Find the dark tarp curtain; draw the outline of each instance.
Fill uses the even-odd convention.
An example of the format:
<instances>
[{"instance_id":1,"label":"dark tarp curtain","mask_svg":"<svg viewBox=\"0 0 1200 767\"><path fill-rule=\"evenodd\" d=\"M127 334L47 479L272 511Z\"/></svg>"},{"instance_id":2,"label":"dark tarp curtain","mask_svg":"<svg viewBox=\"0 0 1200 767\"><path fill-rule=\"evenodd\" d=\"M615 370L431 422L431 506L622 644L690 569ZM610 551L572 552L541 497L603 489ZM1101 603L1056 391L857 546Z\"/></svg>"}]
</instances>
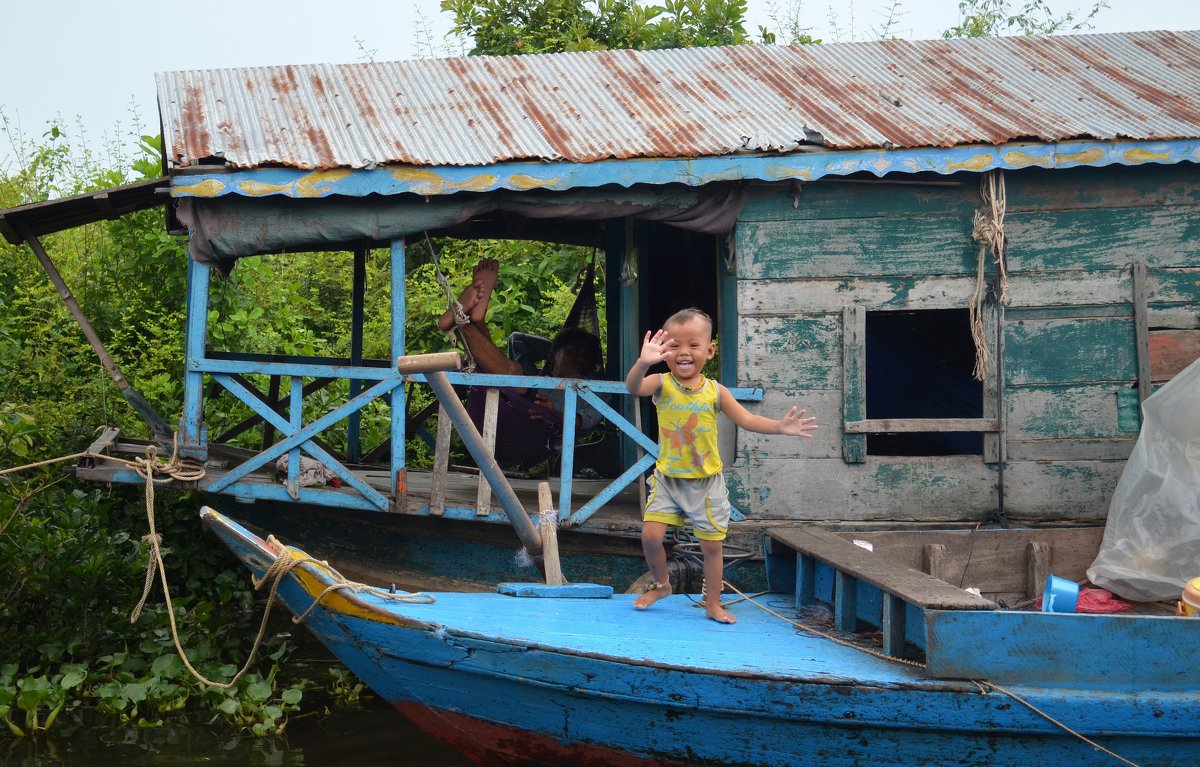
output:
<instances>
[{"instance_id":1,"label":"dark tarp curtain","mask_svg":"<svg viewBox=\"0 0 1200 767\"><path fill-rule=\"evenodd\" d=\"M216 198L180 198L177 202L177 217L189 229L191 256L201 262L227 269L236 258L258 254L349 248L366 241L381 246L412 235L454 227L479 216L500 213L531 219L598 221L627 218L662 222L692 231L714 234L729 232L739 215L748 195L743 185L731 184L700 187L673 187L594 189L559 193L543 192L500 192L459 197L429 198L410 195L298 199L279 196L252 198L233 194Z\"/></svg>"}]
</instances>

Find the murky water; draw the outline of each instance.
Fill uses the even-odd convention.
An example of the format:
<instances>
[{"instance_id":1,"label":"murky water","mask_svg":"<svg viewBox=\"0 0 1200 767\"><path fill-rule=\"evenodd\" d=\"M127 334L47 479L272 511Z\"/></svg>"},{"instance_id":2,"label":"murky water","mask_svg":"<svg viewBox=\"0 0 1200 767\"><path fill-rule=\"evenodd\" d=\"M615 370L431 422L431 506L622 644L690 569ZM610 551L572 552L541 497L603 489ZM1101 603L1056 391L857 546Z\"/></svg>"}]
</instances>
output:
<instances>
[{"instance_id":1,"label":"murky water","mask_svg":"<svg viewBox=\"0 0 1200 767\"><path fill-rule=\"evenodd\" d=\"M114 727L110 719L94 725L78 726L58 722L47 737L14 740L0 735L0 764L23 767L139 767L212 764L326 767L464 767L472 763L413 725L386 704L372 697L357 707L344 707L290 719L283 738L258 738L238 733L222 723L193 722L146 729Z\"/></svg>"}]
</instances>

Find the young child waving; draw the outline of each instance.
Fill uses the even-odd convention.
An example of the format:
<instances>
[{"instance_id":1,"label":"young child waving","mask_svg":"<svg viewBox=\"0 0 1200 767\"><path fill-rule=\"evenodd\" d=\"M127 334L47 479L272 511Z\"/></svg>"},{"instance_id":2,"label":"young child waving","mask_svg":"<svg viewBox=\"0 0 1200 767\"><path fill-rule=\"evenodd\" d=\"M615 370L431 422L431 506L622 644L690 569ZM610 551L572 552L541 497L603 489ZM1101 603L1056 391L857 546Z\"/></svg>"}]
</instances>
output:
<instances>
[{"instance_id":1,"label":"young child waving","mask_svg":"<svg viewBox=\"0 0 1200 767\"><path fill-rule=\"evenodd\" d=\"M752 414L736 401L726 387L702 375L703 366L715 355L712 319L704 312L693 307L674 313L656 333L646 332L641 352L625 378L627 390L635 396L654 396L659 424L659 454L644 515L641 539L645 556L654 584L633 602L640 610L671 594L664 541L667 526L683 526L689 519L700 542L707 593L705 603L706 617L721 623L735 623L735 617L723 608L720 601L723 579L723 544L730 519L730 506L717 447L717 412L724 412L738 427L759 433L792 435L811 438L808 432L817 429L814 417L805 417L805 411L793 406L780 421ZM650 367L665 360L670 372L646 375Z\"/></svg>"}]
</instances>

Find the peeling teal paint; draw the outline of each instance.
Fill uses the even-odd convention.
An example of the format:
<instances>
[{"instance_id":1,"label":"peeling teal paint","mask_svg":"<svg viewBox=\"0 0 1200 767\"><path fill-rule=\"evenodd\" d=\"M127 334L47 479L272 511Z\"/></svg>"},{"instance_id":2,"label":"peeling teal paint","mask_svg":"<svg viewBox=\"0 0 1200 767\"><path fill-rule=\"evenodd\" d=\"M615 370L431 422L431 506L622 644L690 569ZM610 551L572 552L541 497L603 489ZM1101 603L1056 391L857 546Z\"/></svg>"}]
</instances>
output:
<instances>
[{"instance_id":1,"label":"peeling teal paint","mask_svg":"<svg viewBox=\"0 0 1200 767\"><path fill-rule=\"evenodd\" d=\"M1026 384L1050 384L1105 381L1126 382L1136 379L1137 371L1136 348L1132 318L1101 318L1045 321L1035 320L1021 320L1005 326L1005 385Z\"/></svg>"},{"instance_id":2,"label":"peeling teal paint","mask_svg":"<svg viewBox=\"0 0 1200 767\"><path fill-rule=\"evenodd\" d=\"M1118 427L1121 432L1136 433L1140 431L1141 423L1141 411L1139 393L1136 388L1117 389L1116 395L1117 403Z\"/></svg>"},{"instance_id":3,"label":"peeling teal paint","mask_svg":"<svg viewBox=\"0 0 1200 767\"><path fill-rule=\"evenodd\" d=\"M893 489L909 488L915 490L922 488L940 488L949 487L954 484L950 478L938 472L936 466L931 463L914 464L906 463L881 463L874 467L874 481L882 487Z\"/></svg>"}]
</instances>

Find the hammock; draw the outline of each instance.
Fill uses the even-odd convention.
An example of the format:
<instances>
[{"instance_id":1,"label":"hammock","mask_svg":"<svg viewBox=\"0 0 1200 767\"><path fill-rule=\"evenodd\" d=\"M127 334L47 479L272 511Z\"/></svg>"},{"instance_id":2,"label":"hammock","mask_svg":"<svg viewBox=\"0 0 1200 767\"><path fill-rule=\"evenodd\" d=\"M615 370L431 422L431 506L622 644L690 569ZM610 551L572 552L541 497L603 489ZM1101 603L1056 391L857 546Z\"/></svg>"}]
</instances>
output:
<instances>
[{"instance_id":1,"label":"hammock","mask_svg":"<svg viewBox=\"0 0 1200 767\"><path fill-rule=\"evenodd\" d=\"M562 413L538 403L534 396L546 390L527 390L523 393L508 387L498 387L499 395L494 456L501 466L528 468L544 461L560 448L563 429ZM600 333L598 310L595 292L595 250L592 258L575 287L576 297L560 331L574 327L584 328L598 338ZM552 375L550 356L553 342L549 339L522 333L514 333L509 339L509 358L530 357L544 361L540 368L526 369L527 374ZM466 408L472 420L481 431L484 420L487 387L470 387L467 394ZM429 244L438 281L447 290L451 309L455 309L457 302L442 273L431 243ZM588 436L598 425L576 430L576 438Z\"/></svg>"}]
</instances>

